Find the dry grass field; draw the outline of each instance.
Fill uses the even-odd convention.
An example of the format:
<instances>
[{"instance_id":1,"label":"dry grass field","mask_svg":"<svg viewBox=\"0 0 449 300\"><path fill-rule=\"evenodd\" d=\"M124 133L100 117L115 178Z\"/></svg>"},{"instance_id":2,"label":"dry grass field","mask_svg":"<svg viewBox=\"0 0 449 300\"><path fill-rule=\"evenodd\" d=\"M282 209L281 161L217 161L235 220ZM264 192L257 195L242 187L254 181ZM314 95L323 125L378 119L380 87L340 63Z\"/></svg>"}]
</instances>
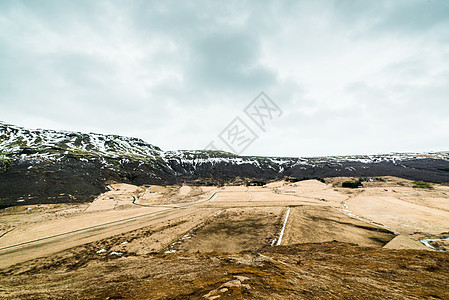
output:
<instances>
[{"instance_id":1,"label":"dry grass field","mask_svg":"<svg viewBox=\"0 0 449 300\"><path fill-rule=\"evenodd\" d=\"M72 205L67 204L14 207L0 212L0 297L7 299L71 299L76 298L125 299L173 299L196 298L200 299L289 298L344 298L371 299L448 298L449 254L443 251L449 248L449 241L441 240L449 236L449 187L435 184L429 189L415 187L409 180L383 176L382 180L364 181L364 187L356 189L341 188L341 183L350 178L330 178L324 183L314 180L291 183L283 181L269 183L265 187L245 186L203 187L197 186L135 186L117 183L91 203Z\"/></svg>"}]
</instances>

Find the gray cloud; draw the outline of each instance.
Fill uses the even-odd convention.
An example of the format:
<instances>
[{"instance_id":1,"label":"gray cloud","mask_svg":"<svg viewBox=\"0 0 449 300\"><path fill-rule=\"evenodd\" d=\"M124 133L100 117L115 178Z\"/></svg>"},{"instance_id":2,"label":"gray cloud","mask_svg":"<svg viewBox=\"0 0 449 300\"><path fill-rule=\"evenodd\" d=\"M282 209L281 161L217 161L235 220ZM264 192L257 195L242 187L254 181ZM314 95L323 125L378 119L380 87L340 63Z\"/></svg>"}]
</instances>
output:
<instances>
[{"instance_id":1,"label":"gray cloud","mask_svg":"<svg viewBox=\"0 0 449 300\"><path fill-rule=\"evenodd\" d=\"M193 52L189 66L188 74L192 74L192 84L199 85L206 83L205 89L229 89L233 90L246 89L252 89L255 93L265 88L269 88L276 80L276 74L258 63L260 56L260 42L255 38L249 34L237 34L216 34L204 37L199 40L195 41L192 51Z\"/></svg>"},{"instance_id":2,"label":"gray cloud","mask_svg":"<svg viewBox=\"0 0 449 300\"><path fill-rule=\"evenodd\" d=\"M261 90L265 91L284 111L283 118L272 121L266 133L256 131L261 136L244 154L297 156L302 155L343 154L401 151L447 150L449 138L447 127L449 72L449 22L447 16L449 5L446 1L240 1L222 2L200 1L1 1L0 7L0 120L24 126L123 134L140 137L165 149L201 148L214 139L235 116L245 117L242 111ZM356 138L345 133L353 130L358 133Z\"/></svg>"}]
</instances>

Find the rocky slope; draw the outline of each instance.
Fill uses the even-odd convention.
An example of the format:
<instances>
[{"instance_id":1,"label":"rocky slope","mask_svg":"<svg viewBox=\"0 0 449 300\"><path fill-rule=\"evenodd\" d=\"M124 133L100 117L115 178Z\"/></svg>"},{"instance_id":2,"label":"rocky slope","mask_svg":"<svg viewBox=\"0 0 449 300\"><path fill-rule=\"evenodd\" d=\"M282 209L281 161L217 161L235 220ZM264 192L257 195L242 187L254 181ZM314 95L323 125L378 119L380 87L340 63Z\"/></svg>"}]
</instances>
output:
<instances>
[{"instance_id":1,"label":"rocky slope","mask_svg":"<svg viewBox=\"0 0 449 300\"><path fill-rule=\"evenodd\" d=\"M152 254L144 256L132 255L125 257L97 255L96 251L104 242L100 241L82 246L47 257L16 265L0 271L0 297L7 299L47 299L77 299L297 299L449 299L447 284L449 277L449 253L412 250L396 250L363 247L337 242L271 247L233 254L225 253L192 253Z\"/></svg>"},{"instance_id":2,"label":"rocky slope","mask_svg":"<svg viewBox=\"0 0 449 300\"><path fill-rule=\"evenodd\" d=\"M395 154L360 156L345 156L302 158L287 158L240 156L220 151L165 151L140 139L121 136L37 129L31 130L6 124L0 122L0 208L14 205L29 204L89 201L106 189L107 182L116 181L137 184L172 184L187 181L203 181L222 183L238 177L259 180L266 180L282 178L286 176L297 178L344 176L375 176L390 175L415 180L439 182L449 182L449 152L417 154Z\"/></svg>"}]
</instances>

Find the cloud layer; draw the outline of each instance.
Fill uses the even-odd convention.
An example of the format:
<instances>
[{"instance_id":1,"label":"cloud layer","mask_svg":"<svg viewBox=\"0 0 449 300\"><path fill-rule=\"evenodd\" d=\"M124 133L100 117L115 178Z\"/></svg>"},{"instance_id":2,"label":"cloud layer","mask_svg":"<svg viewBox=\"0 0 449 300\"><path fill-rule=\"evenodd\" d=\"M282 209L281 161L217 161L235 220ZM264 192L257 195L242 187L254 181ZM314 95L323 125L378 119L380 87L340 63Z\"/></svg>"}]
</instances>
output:
<instances>
[{"instance_id":1,"label":"cloud layer","mask_svg":"<svg viewBox=\"0 0 449 300\"><path fill-rule=\"evenodd\" d=\"M118 134L139 137L164 149L201 149L213 140L218 148L229 150L216 136L238 115L260 136L243 154L252 155L299 156L414 151L430 151L449 150L449 20L449 3L445 1L361 1L352 1L173 1L0 1L0 120L23 126ZM262 91L269 95L284 112L282 116L269 122L265 133L244 116L243 109Z\"/></svg>"}]
</instances>

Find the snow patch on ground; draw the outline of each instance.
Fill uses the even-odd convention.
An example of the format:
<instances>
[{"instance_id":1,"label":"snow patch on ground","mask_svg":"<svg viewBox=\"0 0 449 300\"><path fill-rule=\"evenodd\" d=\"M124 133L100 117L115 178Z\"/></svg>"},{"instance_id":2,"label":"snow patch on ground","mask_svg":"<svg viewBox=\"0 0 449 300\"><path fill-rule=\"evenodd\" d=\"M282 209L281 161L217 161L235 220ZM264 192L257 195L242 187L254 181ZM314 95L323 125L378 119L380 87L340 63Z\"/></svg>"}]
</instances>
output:
<instances>
[{"instance_id":1,"label":"snow patch on ground","mask_svg":"<svg viewBox=\"0 0 449 300\"><path fill-rule=\"evenodd\" d=\"M289 207L287 211L283 226L282 228L277 242L276 245L277 246L281 245L282 240L284 233L284 232L288 219L291 208Z\"/></svg>"},{"instance_id":2,"label":"snow patch on ground","mask_svg":"<svg viewBox=\"0 0 449 300\"><path fill-rule=\"evenodd\" d=\"M428 242L437 241L449 240L449 238L443 238L437 239L439 238L434 238L432 239L421 239L420 242L424 244L426 246L434 250L440 251L444 251L445 250L441 250L436 248L429 244L431 243Z\"/></svg>"}]
</instances>

